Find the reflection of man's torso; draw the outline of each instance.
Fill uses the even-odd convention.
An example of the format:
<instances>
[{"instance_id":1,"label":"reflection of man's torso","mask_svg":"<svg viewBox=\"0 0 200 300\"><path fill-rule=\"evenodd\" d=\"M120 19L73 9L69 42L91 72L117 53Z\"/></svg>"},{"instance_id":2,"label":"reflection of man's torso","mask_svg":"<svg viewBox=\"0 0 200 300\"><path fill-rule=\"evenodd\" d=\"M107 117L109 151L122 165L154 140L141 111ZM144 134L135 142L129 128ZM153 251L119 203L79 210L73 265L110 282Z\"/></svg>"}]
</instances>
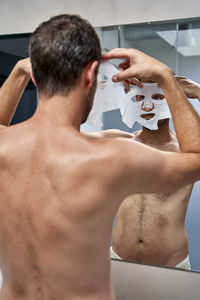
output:
<instances>
[{"instance_id":1,"label":"reflection of man's torso","mask_svg":"<svg viewBox=\"0 0 200 300\"><path fill-rule=\"evenodd\" d=\"M192 191L193 185L190 185L174 191L169 191L169 193L132 195L126 198L122 203L117 213L116 224L113 231L113 249L121 258L137 262L163 265L170 266L174 266L184 259L188 253L188 248L187 237L184 225L188 202ZM175 137L172 142L158 147L161 150L175 152L180 151ZM137 133L133 138L141 143L141 141L137 139Z\"/></svg>"}]
</instances>

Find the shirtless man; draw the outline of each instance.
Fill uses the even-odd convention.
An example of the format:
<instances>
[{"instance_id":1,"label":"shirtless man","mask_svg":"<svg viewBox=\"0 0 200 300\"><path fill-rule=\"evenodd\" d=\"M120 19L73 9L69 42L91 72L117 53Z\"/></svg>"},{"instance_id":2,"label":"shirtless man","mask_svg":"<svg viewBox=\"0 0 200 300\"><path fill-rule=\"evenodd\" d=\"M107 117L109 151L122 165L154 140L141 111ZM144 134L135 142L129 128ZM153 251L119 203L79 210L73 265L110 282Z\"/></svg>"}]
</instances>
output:
<instances>
[{"instance_id":1,"label":"shirtless man","mask_svg":"<svg viewBox=\"0 0 200 300\"><path fill-rule=\"evenodd\" d=\"M166 192L200 179L200 121L198 115L189 103L175 82L172 72L166 66L154 59L136 50L130 49L115 50L105 55L103 59L125 58L127 69L118 75L124 78L136 77L158 82L164 91L170 107L182 153L170 153L157 150L128 139L90 139L79 132L80 124L86 119L91 108L96 86L97 70L101 55L99 42L94 30L87 22L76 16L61 15L41 24L33 33L30 43L30 54L34 80L39 91L40 100L35 115L28 121L0 130L0 191L1 195L0 208L0 263L3 275L3 284L0 300L63 299L114 300L110 279L110 268L109 249L113 219L119 206L125 197L132 194ZM182 114L178 112L182 107ZM175 103L170 99L176 99Z\"/></svg>"},{"instance_id":2,"label":"shirtless man","mask_svg":"<svg viewBox=\"0 0 200 300\"><path fill-rule=\"evenodd\" d=\"M111 249L111 257L117 259L122 259L137 262L167 266L189 269L190 265L188 253L188 246L187 237L184 225L185 217L189 200L192 192L193 184L164 193L142 194L137 194L129 196L123 201L118 211L116 219L116 224L113 230L112 238L113 242ZM177 139L175 133L170 130L169 123L169 119L159 120L157 130L151 130L145 127L141 130L130 135L132 139L160 150L171 152L178 152L180 151ZM140 99L138 95L136 100L141 102L141 112L148 111L150 115L142 115L146 119L150 119L154 116L151 113L153 107L145 107ZM121 136L120 130L118 133L114 132L114 136ZM107 133L112 138L112 130Z\"/></svg>"},{"instance_id":3,"label":"shirtless man","mask_svg":"<svg viewBox=\"0 0 200 300\"><path fill-rule=\"evenodd\" d=\"M171 193L171 195L154 194L148 195L133 195L128 197L121 205L117 215L117 222L113 232L113 247L111 251L112 258L121 258L116 254L125 251L123 258L125 259L142 262L157 264L170 265L166 258L167 257L173 258L178 248L178 241L183 243L183 247L179 247L184 255L188 253L188 249L186 233L184 229L184 220L187 206L192 188L192 184ZM17 63L8 79L0 90L1 103L0 110L0 124L7 125L10 121L24 88L28 81L30 76L30 59L24 59ZM115 130L109 130L98 133L102 137L125 137L133 139L161 150L179 152L179 146L175 134L169 129L169 118L158 122L158 130L152 131L144 127L140 132L134 132L133 135ZM188 97L193 98L200 98L200 86L196 83L184 77L176 77L176 79ZM172 198L172 205L176 210L170 218L174 218L174 220L169 220L169 224L174 224L176 228L168 226L172 232L170 234L165 227L159 225L161 222L167 224L167 216L165 212L166 206L166 199L169 203ZM189 263L188 259L183 263L179 263L178 267L189 268ZM151 113L151 109L145 107L142 109L147 110ZM147 114L144 118L151 118ZM180 204L185 201L185 206ZM143 232L145 240L141 236ZM160 99L159 94L156 99ZM165 243L161 244L164 239ZM169 240L165 237L168 236ZM161 249L163 245L164 249Z\"/></svg>"},{"instance_id":4,"label":"shirtless man","mask_svg":"<svg viewBox=\"0 0 200 300\"><path fill-rule=\"evenodd\" d=\"M111 258L129 260L129 261L161 265L166 266L175 266L180 268L189 269L190 265L188 251L187 235L184 227L184 223L187 207L193 187L193 184L166 193L142 194L135 194L127 197L122 203L118 211L116 218L116 223L114 227L112 237L113 243L111 249ZM164 151L173 152L178 152L180 151L177 139L175 133L170 130L169 123L169 119L161 119L158 123L158 130L152 130L143 126L142 130L131 134L117 130L107 130L95 133L86 133L90 136L109 138L125 137ZM154 107L149 105L145 106L144 95L137 95L136 99L141 105L141 116L146 120L150 120L155 116L152 113ZM186 81L187 83L187 91L193 94L199 92L196 84L183 77L175 78L182 85L186 93ZM164 100L164 95L157 94L153 94L151 99L158 100Z\"/></svg>"},{"instance_id":5,"label":"shirtless man","mask_svg":"<svg viewBox=\"0 0 200 300\"><path fill-rule=\"evenodd\" d=\"M187 237L184 225L185 217L189 200L192 192L193 184L166 193L142 194L128 196L122 203L118 211L116 218L116 223L114 227L112 237L111 258L118 259L122 259L137 262L190 269L190 265L188 253L188 246ZM178 152L180 151L177 139L175 133L170 130L169 123L169 119L161 119L158 123L158 130L152 130L143 126L142 130L131 134L117 130L107 130L96 133L87 133L87 135L108 138L126 137L160 150L171 152ZM186 95L191 98L200 98L200 86L196 83L184 77L176 77L176 79ZM150 120L155 116L152 113L154 107L149 105L145 106L144 95L137 95L136 99L141 105L141 115L145 120ZM164 95L160 94L152 94L152 99L156 100L164 100ZM126 82L126 87L129 89Z\"/></svg>"},{"instance_id":6,"label":"shirtless man","mask_svg":"<svg viewBox=\"0 0 200 300\"><path fill-rule=\"evenodd\" d=\"M132 195L126 198L121 205L118 211L112 237L113 241L111 249L111 257L117 259L122 259L137 262L190 269L190 265L188 253L188 247L187 236L184 225L185 217L189 200L192 192L193 185L189 185L167 193L139 194ZM174 133L169 129L169 119L158 121L158 130L153 130L143 127L141 131L135 132L132 135L126 136L139 142L164 151L176 152L180 151L177 139ZM194 82L184 77L177 77L176 79L188 97L193 98L200 98L200 86ZM146 108L138 94L137 101L141 101L141 113L148 111L149 115L143 115L143 119L150 119L154 116L151 113L153 106ZM101 132L101 136L108 137L119 137L125 134L119 131L112 130ZM156 99L163 99L158 95L152 95Z\"/></svg>"}]
</instances>

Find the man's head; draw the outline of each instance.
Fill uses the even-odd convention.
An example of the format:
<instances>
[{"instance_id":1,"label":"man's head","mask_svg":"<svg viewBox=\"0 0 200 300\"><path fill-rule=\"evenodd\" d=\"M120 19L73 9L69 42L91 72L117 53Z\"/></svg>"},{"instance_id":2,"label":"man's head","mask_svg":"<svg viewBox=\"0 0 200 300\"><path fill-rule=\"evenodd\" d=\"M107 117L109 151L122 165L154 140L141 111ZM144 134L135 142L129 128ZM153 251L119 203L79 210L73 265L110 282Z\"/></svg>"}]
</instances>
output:
<instances>
[{"instance_id":1,"label":"man's head","mask_svg":"<svg viewBox=\"0 0 200 300\"><path fill-rule=\"evenodd\" d=\"M101 54L101 49L98 37L93 28L89 23L78 16L64 14L53 17L39 25L33 33L31 37L29 49L32 66L33 76L40 94L42 94L49 98L56 94L65 94L71 91L78 83L84 68L90 63L95 61L100 62ZM96 77L97 75L97 67L96 69Z\"/></svg>"}]
</instances>

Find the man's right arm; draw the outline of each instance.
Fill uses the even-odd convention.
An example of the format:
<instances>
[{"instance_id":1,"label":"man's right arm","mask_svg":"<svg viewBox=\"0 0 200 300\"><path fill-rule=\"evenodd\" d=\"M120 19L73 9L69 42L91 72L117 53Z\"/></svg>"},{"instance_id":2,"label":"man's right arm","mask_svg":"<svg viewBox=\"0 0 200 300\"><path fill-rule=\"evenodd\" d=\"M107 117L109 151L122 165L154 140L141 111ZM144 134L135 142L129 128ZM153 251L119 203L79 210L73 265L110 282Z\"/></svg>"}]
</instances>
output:
<instances>
[{"instance_id":1,"label":"man's right arm","mask_svg":"<svg viewBox=\"0 0 200 300\"><path fill-rule=\"evenodd\" d=\"M97 169L102 171L102 180L106 182L110 182L110 190L113 206L117 208L123 200L125 198L133 194L169 193L183 186L191 184L200 179L200 154L194 153L181 153L161 151L138 142L133 139L121 138L116 139L108 139L103 141L106 150L102 151L104 153L110 153L109 157L107 157L104 164L101 163L101 167Z\"/></svg>"},{"instance_id":2,"label":"man's right arm","mask_svg":"<svg viewBox=\"0 0 200 300\"><path fill-rule=\"evenodd\" d=\"M26 86L30 78L30 73L31 67L29 58L27 58L17 62L17 63L13 69L9 76L3 85L0 89L0 129L4 127L9 125L15 112L15 111Z\"/></svg>"}]
</instances>

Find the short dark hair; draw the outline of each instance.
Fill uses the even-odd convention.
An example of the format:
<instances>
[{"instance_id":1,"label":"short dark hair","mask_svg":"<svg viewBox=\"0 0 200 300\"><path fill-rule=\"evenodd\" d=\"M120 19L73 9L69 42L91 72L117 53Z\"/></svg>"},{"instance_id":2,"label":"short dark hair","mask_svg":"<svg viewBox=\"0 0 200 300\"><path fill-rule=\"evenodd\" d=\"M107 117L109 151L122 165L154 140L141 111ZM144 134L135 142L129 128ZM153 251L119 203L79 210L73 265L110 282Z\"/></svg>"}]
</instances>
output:
<instances>
[{"instance_id":1,"label":"short dark hair","mask_svg":"<svg viewBox=\"0 0 200 300\"><path fill-rule=\"evenodd\" d=\"M77 83L84 68L90 61L96 61L100 62L101 56L101 50L99 38L94 29L87 20L82 19L80 16L74 15L62 14L51 18L47 21L40 24L32 34L29 46L30 57L32 65L33 75L37 85L39 92L44 94L49 97L50 97L56 94L69 92Z\"/></svg>"}]
</instances>

